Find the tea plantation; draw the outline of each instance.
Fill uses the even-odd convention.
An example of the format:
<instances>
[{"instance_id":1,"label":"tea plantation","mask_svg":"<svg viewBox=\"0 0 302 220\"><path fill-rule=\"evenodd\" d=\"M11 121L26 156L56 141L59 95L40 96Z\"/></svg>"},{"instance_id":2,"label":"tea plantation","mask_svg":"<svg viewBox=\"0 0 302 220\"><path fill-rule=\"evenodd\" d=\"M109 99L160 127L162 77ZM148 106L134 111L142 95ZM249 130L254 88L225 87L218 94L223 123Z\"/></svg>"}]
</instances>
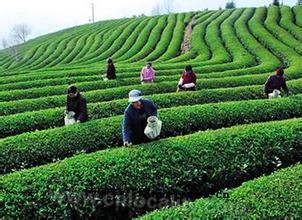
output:
<instances>
[{"instance_id":1,"label":"tea plantation","mask_svg":"<svg viewBox=\"0 0 302 220\"><path fill-rule=\"evenodd\" d=\"M102 21L70 28L36 38L25 43L0 51L0 219L123 219L140 218L145 219L266 218L299 219L302 215L302 96L302 6L266 7L211 11L203 11L155 16L148 16ZM133 89L141 90L145 98L153 100L158 108L158 115L163 123L160 138L150 143L124 147L121 133L124 110L127 106L128 92ZM89 122L64 127L64 110L66 103L66 90L69 84L75 84L87 100ZM287 82L291 95L282 94L282 98L271 100L263 96L263 86L266 80L280 66L284 67ZM189 63L197 75L197 91L176 92L178 80L184 68ZM140 84L140 71L147 61L152 62L155 72L155 84ZM112 58L117 70L117 79L104 81L101 76L105 71L108 57Z\"/></svg>"}]
</instances>

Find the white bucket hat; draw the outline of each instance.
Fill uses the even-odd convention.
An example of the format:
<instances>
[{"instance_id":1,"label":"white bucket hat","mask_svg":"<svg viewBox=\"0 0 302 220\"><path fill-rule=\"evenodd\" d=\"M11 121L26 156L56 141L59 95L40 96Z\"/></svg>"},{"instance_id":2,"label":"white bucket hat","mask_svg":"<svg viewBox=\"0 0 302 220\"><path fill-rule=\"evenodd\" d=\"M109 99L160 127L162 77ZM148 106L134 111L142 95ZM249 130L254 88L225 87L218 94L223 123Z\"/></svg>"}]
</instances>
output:
<instances>
[{"instance_id":1,"label":"white bucket hat","mask_svg":"<svg viewBox=\"0 0 302 220\"><path fill-rule=\"evenodd\" d=\"M129 97L128 102L132 103L135 102L136 102L142 99L143 98L142 95L141 91L134 89L136 90L131 90L129 93Z\"/></svg>"}]
</instances>

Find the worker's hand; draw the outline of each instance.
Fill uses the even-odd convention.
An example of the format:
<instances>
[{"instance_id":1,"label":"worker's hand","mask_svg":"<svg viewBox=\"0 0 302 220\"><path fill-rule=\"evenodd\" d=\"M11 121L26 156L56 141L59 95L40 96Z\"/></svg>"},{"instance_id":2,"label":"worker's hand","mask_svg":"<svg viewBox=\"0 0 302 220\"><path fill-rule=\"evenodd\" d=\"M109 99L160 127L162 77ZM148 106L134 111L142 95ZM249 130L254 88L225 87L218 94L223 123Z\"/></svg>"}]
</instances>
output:
<instances>
[{"instance_id":1,"label":"worker's hand","mask_svg":"<svg viewBox=\"0 0 302 220\"><path fill-rule=\"evenodd\" d=\"M128 147L132 145L132 143L127 141L125 141L124 144L125 147Z\"/></svg>"}]
</instances>

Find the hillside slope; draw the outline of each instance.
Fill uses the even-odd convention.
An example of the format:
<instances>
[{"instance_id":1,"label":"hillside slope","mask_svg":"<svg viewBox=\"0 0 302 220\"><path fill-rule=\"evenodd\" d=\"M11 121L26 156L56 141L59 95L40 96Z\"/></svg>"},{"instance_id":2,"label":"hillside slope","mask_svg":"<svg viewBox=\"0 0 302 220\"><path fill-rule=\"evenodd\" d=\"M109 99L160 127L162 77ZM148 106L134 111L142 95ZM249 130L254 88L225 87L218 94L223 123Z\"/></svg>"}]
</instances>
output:
<instances>
[{"instance_id":1,"label":"hillside slope","mask_svg":"<svg viewBox=\"0 0 302 220\"><path fill-rule=\"evenodd\" d=\"M221 194L209 199L203 198L238 186L255 178L298 163L302 161L302 7L267 7L184 13L103 21L64 30L37 38L18 46L0 51L0 218L9 219L27 218L98 219L129 219L159 208L188 200L203 199L179 208L151 214L149 218L183 218L185 214L190 217L234 217L228 207L233 207L240 217L245 217L245 208L253 219L262 216L276 218L297 217L301 212L298 192L301 188L301 166L283 171L269 177L249 182L244 186L230 191L230 200L220 199ZM128 106L128 92L133 89L141 90L145 98L153 100L158 108L158 115L164 125L158 141L124 148L121 133L124 109ZM86 98L89 121L64 127L64 111L66 103L66 87L74 83ZM292 95L283 93L281 99L267 100L263 93L263 83L282 65L285 69L285 76ZM192 65L197 77L196 91L176 92L180 74L188 63ZM156 73L154 84L140 84L140 70L147 61L152 61ZM105 81L100 76L104 73L107 57L112 57L117 69L117 79ZM207 209L208 204L212 206L221 205L224 209L216 216L217 207L213 207L206 213L197 211ZM280 176L290 178L274 190ZM155 204L134 204L151 198ZM113 196L110 205L102 204L109 196ZM245 202L243 209L236 210L241 201ZM265 187L273 179L276 183ZM275 201L289 204L271 204ZM291 206L295 208L295 212L290 211ZM253 197L246 193L249 189Z\"/></svg>"}]
</instances>

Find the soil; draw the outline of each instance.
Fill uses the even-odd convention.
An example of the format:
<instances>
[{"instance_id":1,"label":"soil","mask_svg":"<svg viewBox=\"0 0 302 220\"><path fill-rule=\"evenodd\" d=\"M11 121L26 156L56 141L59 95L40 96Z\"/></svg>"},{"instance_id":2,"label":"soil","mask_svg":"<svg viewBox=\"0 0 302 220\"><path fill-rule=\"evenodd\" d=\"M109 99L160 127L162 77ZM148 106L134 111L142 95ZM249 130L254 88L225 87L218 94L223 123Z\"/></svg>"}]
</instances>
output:
<instances>
[{"instance_id":1,"label":"soil","mask_svg":"<svg viewBox=\"0 0 302 220\"><path fill-rule=\"evenodd\" d=\"M190 21L186 27L184 32L184 36L183 41L181 45L181 54L187 53L190 49L190 39L192 31L192 27L195 21L195 17L193 17Z\"/></svg>"}]
</instances>

